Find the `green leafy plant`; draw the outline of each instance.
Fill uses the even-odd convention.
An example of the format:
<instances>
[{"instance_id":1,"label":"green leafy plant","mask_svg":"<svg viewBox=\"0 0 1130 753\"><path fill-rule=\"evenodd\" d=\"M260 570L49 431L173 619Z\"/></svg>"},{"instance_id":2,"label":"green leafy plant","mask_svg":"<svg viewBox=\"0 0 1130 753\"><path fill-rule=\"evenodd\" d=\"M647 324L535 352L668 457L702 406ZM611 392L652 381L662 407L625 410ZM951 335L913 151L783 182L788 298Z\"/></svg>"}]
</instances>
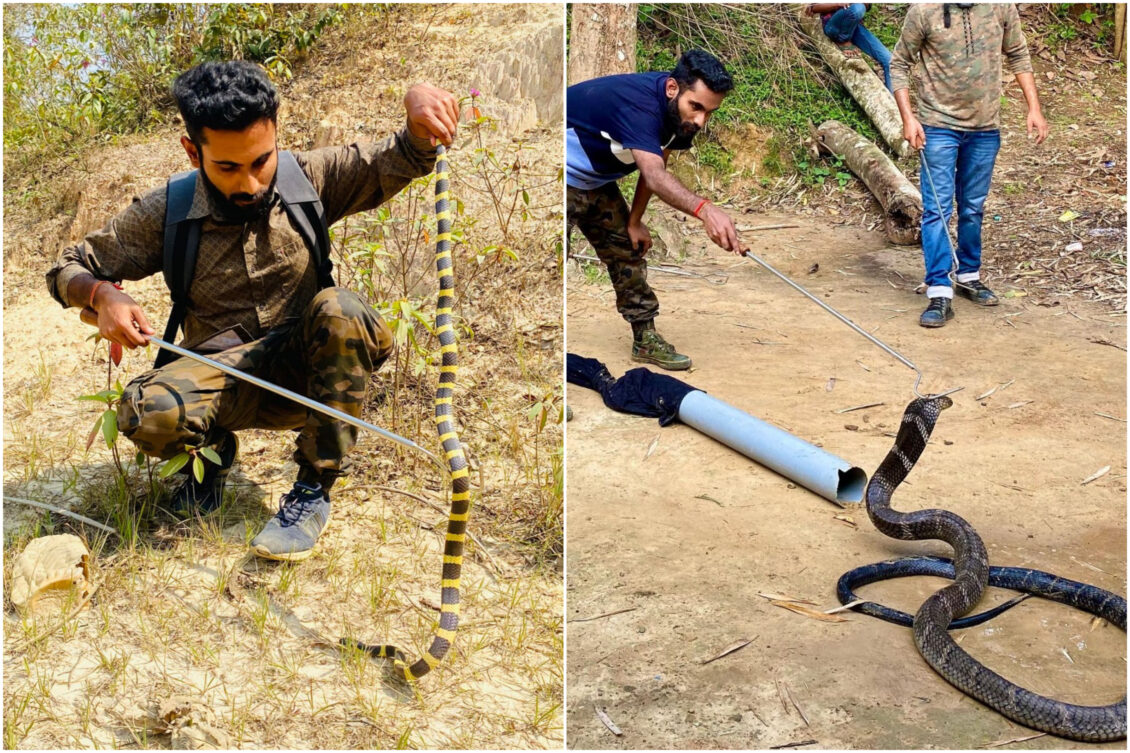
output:
<instances>
[{"instance_id":1,"label":"green leafy plant","mask_svg":"<svg viewBox=\"0 0 1130 753\"><path fill-rule=\"evenodd\" d=\"M261 63L275 79L290 79L295 66L329 29L345 20L345 5L204 4L121 3L89 4L9 4L3 8L5 148L17 158L5 169L32 170L45 159L68 158L79 150L81 143L139 131L171 121L176 112L169 88L176 75L202 61L243 58Z\"/></svg>"},{"instance_id":2,"label":"green leafy plant","mask_svg":"<svg viewBox=\"0 0 1130 753\"><path fill-rule=\"evenodd\" d=\"M218 466L223 462L217 452L209 447L199 447L186 444L184 450L168 460L162 467L159 473L160 478L168 478L191 462L191 471L197 482L203 482L205 470L205 460Z\"/></svg>"}]
</instances>

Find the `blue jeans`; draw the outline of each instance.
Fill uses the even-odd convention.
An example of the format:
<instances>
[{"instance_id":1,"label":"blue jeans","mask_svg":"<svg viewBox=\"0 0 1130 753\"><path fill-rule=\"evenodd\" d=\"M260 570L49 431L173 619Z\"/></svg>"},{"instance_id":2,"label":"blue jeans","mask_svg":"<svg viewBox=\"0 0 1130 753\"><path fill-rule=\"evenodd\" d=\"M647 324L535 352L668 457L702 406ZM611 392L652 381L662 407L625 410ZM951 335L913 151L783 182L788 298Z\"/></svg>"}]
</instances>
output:
<instances>
[{"instance_id":1,"label":"blue jeans","mask_svg":"<svg viewBox=\"0 0 1130 753\"><path fill-rule=\"evenodd\" d=\"M957 280L963 282L979 279L982 247L981 236L984 204L989 190L996 156L1000 147L1000 134L998 130L973 132L960 131L923 125L926 138L920 181L923 204L921 231L926 273L925 278L929 297L952 297L952 287L947 275L953 265L947 228L956 200L958 215Z\"/></svg>"},{"instance_id":2,"label":"blue jeans","mask_svg":"<svg viewBox=\"0 0 1130 753\"><path fill-rule=\"evenodd\" d=\"M891 52L867 29L861 23L867 8L860 2L834 12L824 25L824 33L836 43L850 42L879 63L883 70L885 86L891 91L890 66Z\"/></svg>"}]
</instances>

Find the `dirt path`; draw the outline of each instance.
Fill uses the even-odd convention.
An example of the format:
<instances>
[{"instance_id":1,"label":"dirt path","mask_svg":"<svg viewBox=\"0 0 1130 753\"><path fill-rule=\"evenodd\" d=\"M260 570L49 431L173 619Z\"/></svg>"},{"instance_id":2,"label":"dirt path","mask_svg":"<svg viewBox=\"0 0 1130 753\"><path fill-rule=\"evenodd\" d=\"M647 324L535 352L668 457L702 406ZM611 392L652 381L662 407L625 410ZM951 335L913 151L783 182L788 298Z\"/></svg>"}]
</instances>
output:
<instances>
[{"instance_id":1,"label":"dirt path","mask_svg":"<svg viewBox=\"0 0 1130 753\"><path fill-rule=\"evenodd\" d=\"M901 555L948 552L942 544L898 542L878 534L862 511L841 510L684 425L661 429L653 420L612 413L594 392L568 386L575 418L568 426L568 621L623 610L621 614L569 624L568 741L573 748L761 748L812 739L821 748L970 748L1033 734L963 696L933 673L917 654L909 630L853 614L843 623L823 623L773 606L758 593L785 594L831 608L837 576L852 567ZM746 236L755 251L924 368L929 390L965 386L939 423L930 447L894 501L902 510L941 505L969 519L985 539L993 564L1035 567L1126 594L1126 424L1095 412L1126 418L1125 351L1125 339L1124 318L1095 303L1038 307L1019 297L987 311L959 299L953 323L931 332L916 325L924 300L911 292L921 264L913 250L888 248L880 234L800 220L802 228ZM872 471L890 447L914 374L747 260L731 270L726 286L653 273L662 308L659 330L696 361L686 381ZM1114 702L1126 689L1125 634L1064 607L1033 600L964 635L963 646L995 670L1028 688L1076 703ZM615 375L629 369L629 328L618 318L608 283L589 284L573 269L567 289L569 351L603 360ZM911 611L942 581L915 579L862 589L871 598ZM691 235L690 270L723 270L735 261L704 249L705 235ZM1022 745L1037 748L1086 747L1045 735ZM603 707L625 733L617 739L598 720L593 705ZM742 638L750 645L710 664L701 663ZM883 406L839 415L837 409L882 401ZM795 217L758 215L756 224L795 221ZM1080 482L1107 464L1112 471L1084 487Z\"/></svg>"}]
</instances>

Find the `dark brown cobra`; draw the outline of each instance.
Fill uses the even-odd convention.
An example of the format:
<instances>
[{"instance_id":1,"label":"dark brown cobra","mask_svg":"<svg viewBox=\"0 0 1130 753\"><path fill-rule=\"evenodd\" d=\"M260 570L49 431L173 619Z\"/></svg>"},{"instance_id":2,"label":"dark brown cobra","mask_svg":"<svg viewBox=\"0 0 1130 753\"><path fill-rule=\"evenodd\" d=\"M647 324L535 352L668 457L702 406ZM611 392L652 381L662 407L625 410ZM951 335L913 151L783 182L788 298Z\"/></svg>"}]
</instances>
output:
<instances>
[{"instance_id":1,"label":"dark brown cobra","mask_svg":"<svg viewBox=\"0 0 1130 753\"><path fill-rule=\"evenodd\" d=\"M866 506L872 522L884 534L902 540L939 539L954 547L954 582L933 594L924 602L913 619L914 640L925 661L952 685L1016 722L1062 737L1093 742L1120 740L1126 738L1126 698L1115 704L1094 707L1069 704L1025 690L983 666L958 646L947 631L952 619L968 613L979 601L988 580L990 570L985 545L969 523L950 511L934 509L903 513L891 509L890 498L921 456L941 412L952 405L951 399L944 397L913 400L906 409L895 443L871 479L866 492ZM1072 605L1102 617L1126 631L1126 600L1094 586L1085 588Z\"/></svg>"}]
</instances>

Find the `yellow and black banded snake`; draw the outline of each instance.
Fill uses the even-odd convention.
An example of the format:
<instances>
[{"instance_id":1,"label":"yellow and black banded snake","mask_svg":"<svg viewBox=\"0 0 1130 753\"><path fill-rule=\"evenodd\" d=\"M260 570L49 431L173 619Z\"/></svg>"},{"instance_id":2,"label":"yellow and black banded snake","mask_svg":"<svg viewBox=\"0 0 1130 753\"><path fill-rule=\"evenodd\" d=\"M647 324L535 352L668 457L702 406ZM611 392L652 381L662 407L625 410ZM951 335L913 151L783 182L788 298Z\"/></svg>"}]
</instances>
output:
<instances>
[{"instance_id":1,"label":"yellow and black banded snake","mask_svg":"<svg viewBox=\"0 0 1130 753\"><path fill-rule=\"evenodd\" d=\"M371 645L343 638L340 643L357 647L378 658L391 658L409 682L424 676L442 661L451 646L459 620L460 610L460 583L464 545L471 504L469 471L464 452L454 425L453 394L457 371L457 343L451 316L454 299L454 279L451 249L451 211L448 166L444 147L437 146L435 207L437 226L435 261L439 284L439 289L435 322L442 360L435 400L435 420L451 479L452 493L443 557L440 618L429 647L422 657L411 664L403 652L392 645Z\"/></svg>"}]
</instances>

